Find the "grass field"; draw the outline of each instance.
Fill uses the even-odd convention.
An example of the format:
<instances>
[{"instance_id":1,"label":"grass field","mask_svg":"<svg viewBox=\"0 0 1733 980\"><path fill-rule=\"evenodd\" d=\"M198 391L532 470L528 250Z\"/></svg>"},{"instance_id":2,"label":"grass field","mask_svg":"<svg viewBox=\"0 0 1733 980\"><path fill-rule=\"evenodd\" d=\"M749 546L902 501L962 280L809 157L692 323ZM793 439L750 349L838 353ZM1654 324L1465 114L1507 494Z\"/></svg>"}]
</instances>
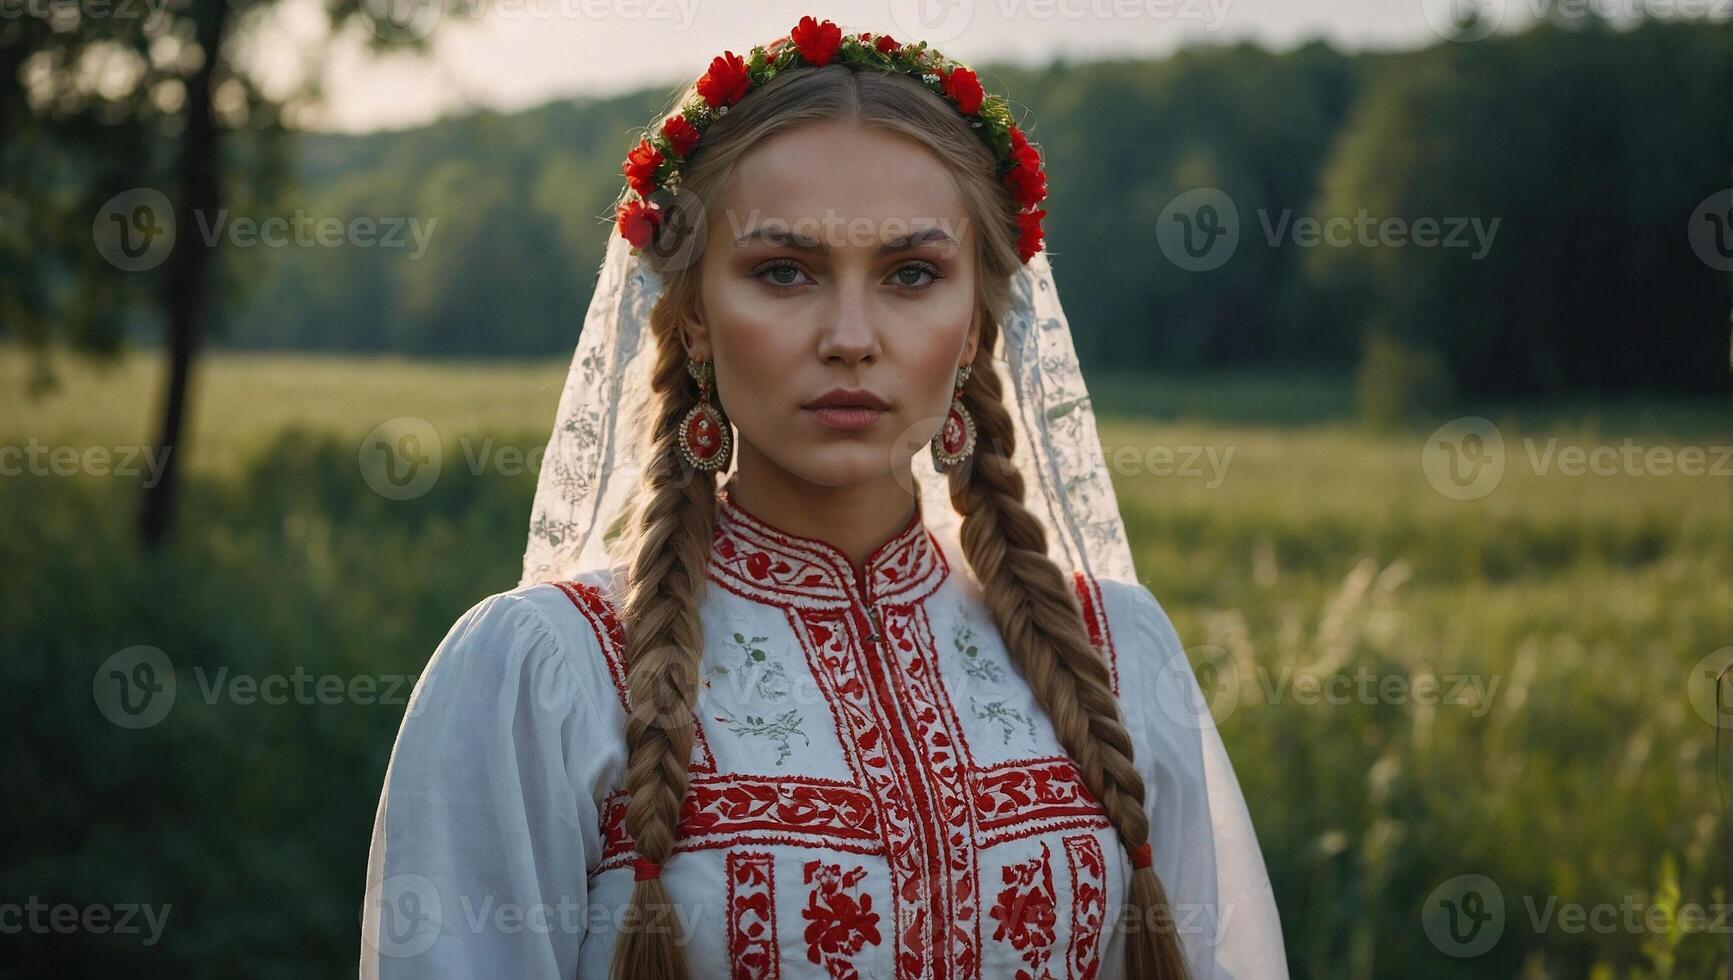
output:
<instances>
[{"instance_id":1,"label":"grass field","mask_svg":"<svg viewBox=\"0 0 1733 980\"><path fill-rule=\"evenodd\" d=\"M1296 977L1709 977L1728 936L1687 919L1693 902L1717 924L1724 819L1714 777L1716 728L1687 697L1695 670L1729 641L1729 439L1720 405L1656 402L1480 407L1504 440L1502 480L1486 495L1456 500L1423 466L1444 416L1390 432L1354 423L1351 388L1331 379L1244 376L1203 379L1113 378L1096 385L1104 441L1141 573L1191 646L1259 829ZM121 936L56 936L25 946L20 967L119 968L136 975L300 977L352 971L368 828L400 705L248 705L200 697L190 680L166 722L133 732L107 723L92 702L91 674L115 651L141 643L164 650L182 676L206 669L411 676L470 602L516 583L534 473L470 469L463 454L506 446L533 453L545 440L566 367L562 361L488 365L338 358L216 355L200 364L179 537L165 553L140 556L130 538L140 476L16 471L0 476L0 631L6 656L0 709L21 720L29 749L9 778L3 830L30 847L0 868L0 893L82 903L153 902L174 907L157 945ZM105 371L66 361L63 390L39 402L23 397L24 358L0 350L0 447L131 447L146 443L160 385L160 361L136 355ZM385 500L360 479L356 449L372 427L402 415L427 419L439 434L451 474L414 501ZM1434 919L1469 874L1504 902L1497 941L1473 956ZM1572 451L1637 459L1572 476Z\"/></svg>"}]
</instances>

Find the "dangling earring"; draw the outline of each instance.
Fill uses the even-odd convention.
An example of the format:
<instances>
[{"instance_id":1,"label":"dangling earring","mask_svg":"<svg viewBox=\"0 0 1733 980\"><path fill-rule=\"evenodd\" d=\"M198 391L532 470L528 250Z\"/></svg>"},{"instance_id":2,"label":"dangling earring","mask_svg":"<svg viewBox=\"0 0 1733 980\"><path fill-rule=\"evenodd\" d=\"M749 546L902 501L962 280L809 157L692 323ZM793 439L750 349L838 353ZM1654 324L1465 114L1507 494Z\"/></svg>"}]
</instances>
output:
<instances>
[{"instance_id":1,"label":"dangling earring","mask_svg":"<svg viewBox=\"0 0 1733 980\"><path fill-rule=\"evenodd\" d=\"M940 431L930 443L930 447L935 469L942 472L965 460L973 451L976 441L976 429L974 421L962 402L962 390L970 371L970 365L963 365L958 369L953 400Z\"/></svg>"},{"instance_id":2,"label":"dangling earring","mask_svg":"<svg viewBox=\"0 0 1733 980\"><path fill-rule=\"evenodd\" d=\"M731 448L731 437L729 424L718 408L709 400L714 378L714 366L712 361L698 361L689 357L686 364L688 371L700 387L700 401L682 418L678 437L680 453L687 463L696 469L706 471L719 470L727 464Z\"/></svg>"}]
</instances>

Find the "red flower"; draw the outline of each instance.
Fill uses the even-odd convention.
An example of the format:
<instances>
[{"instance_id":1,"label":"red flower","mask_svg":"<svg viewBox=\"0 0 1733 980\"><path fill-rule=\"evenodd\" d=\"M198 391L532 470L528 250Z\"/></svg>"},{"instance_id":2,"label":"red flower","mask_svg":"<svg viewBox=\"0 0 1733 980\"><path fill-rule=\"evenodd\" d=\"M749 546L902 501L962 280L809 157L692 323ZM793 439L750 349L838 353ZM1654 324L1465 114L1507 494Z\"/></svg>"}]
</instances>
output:
<instances>
[{"instance_id":1,"label":"red flower","mask_svg":"<svg viewBox=\"0 0 1733 980\"><path fill-rule=\"evenodd\" d=\"M841 34L839 26L827 19L821 22L809 15L802 17L798 24L790 33L789 37L797 47L803 59L813 65L826 65L839 49L841 42Z\"/></svg>"},{"instance_id":2,"label":"red flower","mask_svg":"<svg viewBox=\"0 0 1733 980\"><path fill-rule=\"evenodd\" d=\"M874 42L875 48L882 53L888 55L892 53L901 46L895 39L888 35L879 35Z\"/></svg>"},{"instance_id":3,"label":"red flower","mask_svg":"<svg viewBox=\"0 0 1733 980\"><path fill-rule=\"evenodd\" d=\"M968 115L973 115L979 111L984 97L984 92L974 71L966 67L959 66L942 75L942 87L946 95L954 101L961 112Z\"/></svg>"},{"instance_id":4,"label":"red flower","mask_svg":"<svg viewBox=\"0 0 1733 980\"><path fill-rule=\"evenodd\" d=\"M1018 164L1004 175L1004 182L1012 194L1019 208L1025 208L1040 202L1046 195L1046 178L1042 170Z\"/></svg>"},{"instance_id":5,"label":"red flower","mask_svg":"<svg viewBox=\"0 0 1733 980\"><path fill-rule=\"evenodd\" d=\"M1043 238L1042 220L1048 212L1038 209L1019 213L1016 216L1019 227L1019 237L1018 250L1021 261L1027 262L1041 249Z\"/></svg>"},{"instance_id":6,"label":"red flower","mask_svg":"<svg viewBox=\"0 0 1733 980\"><path fill-rule=\"evenodd\" d=\"M623 166L623 173L632 189L642 197L648 197L656 186L656 171L663 161L663 154L646 140L641 140L639 144L631 150Z\"/></svg>"},{"instance_id":7,"label":"red flower","mask_svg":"<svg viewBox=\"0 0 1733 980\"><path fill-rule=\"evenodd\" d=\"M617 211L617 226L621 234L634 248L643 248L650 244L661 221L661 212L638 200L630 200L620 205Z\"/></svg>"},{"instance_id":8,"label":"red flower","mask_svg":"<svg viewBox=\"0 0 1733 980\"><path fill-rule=\"evenodd\" d=\"M691 152L697 145L700 139L700 132L682 115L677 114L666 118L662 128L662 133L669 141L675 153L683 157Z\"/></svg>"},{"instance_id":9,"label":"red flower","mask_svg":"<svg viewBox=\"0 0 1733 980\"><path fill-rule=\"evenodd\" d=\"M839 973L837 968L847 969L846 958L854 956L868 943L878 945L882 938L878 926L880 917L872 908L872 895L858 895L843 890L856 888L867 872L860 865L845 874L839 865L827 865L815 860L804 863L804 883L817 885L809 893L808 906L801 911L808 923L804 932L808 958L813 963L826 966L832 976L849 976L847 972Z\"/></svg>"},{"instance_id":10,"label":"red flower","mask_svg":"<svg viewBox=\"0 0 1733 980\"><path fill-rule=\"evenodd\" d=\"M1011 126L1010 131L1012 146L1011 155L1013 162L1034 169L1039 169L1041 165L1040 155L1036 148L1028 142L1023 132L1017 126Z\"/></svg>"},{"instance_id":11,"label":"red flower","mask_svg":"<svg viewBox=\"0 0 1733 980\"><path fill-rule=\"evenodd\" d=\"M727 51L713 59L707 71L697 84L697 91L711 107L720 107L733 104L746 94L750 87L750 80L745 62L742 58L731 51Z\"/></svg>"}]
</instances>

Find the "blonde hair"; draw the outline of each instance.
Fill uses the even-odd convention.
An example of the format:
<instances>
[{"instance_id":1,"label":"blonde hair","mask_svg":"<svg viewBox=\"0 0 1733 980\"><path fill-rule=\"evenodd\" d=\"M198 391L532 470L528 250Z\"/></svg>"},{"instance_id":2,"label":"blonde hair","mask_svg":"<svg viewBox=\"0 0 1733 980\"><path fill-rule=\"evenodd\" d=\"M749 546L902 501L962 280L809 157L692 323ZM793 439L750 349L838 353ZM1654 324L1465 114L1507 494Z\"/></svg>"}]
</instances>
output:
<instances>
[{"instance_id":1,"label":"blonde hair","mask_svg":"<svg viewBox=\"0 0 1733 980\"><path fill-rule=\"evenodd\" d=\"M908 76L835 63L787 69L747 95L706 129L702 147L682 165L681 203L696 210L718 199L738 160L762 139L807 123L840 120L906 134L940 159L954 175L976 234L981 338L962 397L979 427L975 453L950 475L951 503L962 517L959 540L1010 656L1049 718L1058 737L1129 851L1149 841L1144 782L1133 760L1133 745L1111 689L1108 663L1091 644L1069 577L1048 557L1044 529L1024 505L1025 483L1011 461L1015 436L991 359L1017 268L1015 203L997 176L995 158L953 106ZM670 220L646 255L664 274L664 290L650 316L655 346L643 484L629 522L633 540L622 611L632 713L626 722L626 827L643 859L661 864L674 850L680 806L687 791L702 635L698 606L706 581L715 517L716 475L688 468L677 452L679 421L699 399L681 339L682 313L696 295L703 222ZM612 964L616 980L686 980L687 964L673 931L672 903L659 878L637 880ZM1164 889L1151 867L1132 873L1125 919L1138 925L1127 933L1127 977L1181 980L1188 975ZM673 103L683 106L695 95L694 84Z\"/></svg>"}]
</instances>

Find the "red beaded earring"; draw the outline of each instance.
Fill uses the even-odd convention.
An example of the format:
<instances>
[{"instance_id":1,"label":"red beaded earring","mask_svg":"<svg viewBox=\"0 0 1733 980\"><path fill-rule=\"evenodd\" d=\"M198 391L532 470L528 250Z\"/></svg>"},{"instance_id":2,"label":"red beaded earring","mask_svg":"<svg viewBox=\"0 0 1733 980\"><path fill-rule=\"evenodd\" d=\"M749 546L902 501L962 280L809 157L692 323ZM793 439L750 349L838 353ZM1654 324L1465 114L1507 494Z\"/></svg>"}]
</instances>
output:
<instances>
[{"instance_id":1,"label":"red beaded earring","mask_svg":"<svg viewBox=\"0 0 1733 980\"><path fill-rule=\"evenodd\" d=\"M701 400L683 417L679 431L679 451L688 464L698 470L713 471L723 468L729 460L731 447L731 435L728 420L710 399L714 378L714 366L712 361L700 361L688 358L687 369L699 386Z\"/></svg>"},{"instance_id":2,"label":"red beaded earring","mask_svg":"<svg viewBox=\"0 0 1733 980\"><path fill-rule=\"evenodd\" d=\"M942 472L965 460L973 451L976 441L976 429L974 421L962 402L962 390L970 371L970 365L963 365L958 369L954 396L943 425L930 443L931 452L935 469Z\"/></svg>"}]
</instances>

